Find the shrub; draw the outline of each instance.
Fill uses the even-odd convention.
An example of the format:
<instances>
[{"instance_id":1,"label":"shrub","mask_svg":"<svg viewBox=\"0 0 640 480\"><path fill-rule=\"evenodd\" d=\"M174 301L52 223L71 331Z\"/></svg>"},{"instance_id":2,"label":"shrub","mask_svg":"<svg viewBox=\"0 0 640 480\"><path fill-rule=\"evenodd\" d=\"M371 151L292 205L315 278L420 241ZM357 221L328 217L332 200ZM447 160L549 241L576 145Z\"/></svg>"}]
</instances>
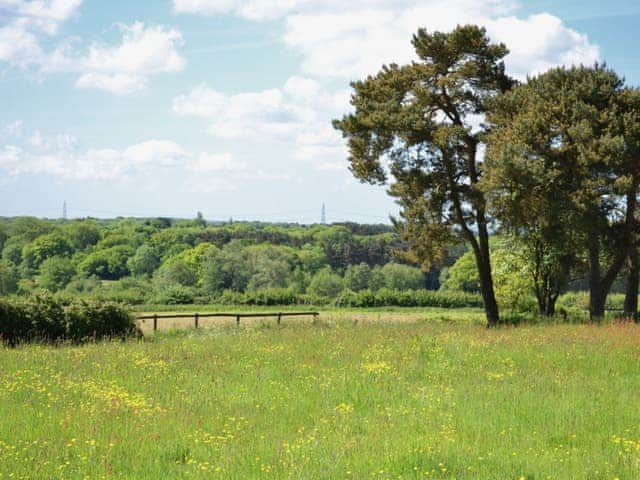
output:
<instances>
[{"instance_id":1,"label":"shrub","mask_svg":"<svg viewBox=\"0 0 640 480\"><path fill-rule=\"evenodd\" d=\"M134 319L129 312L117 304L113 303L103 303L94 301L90 302L82 301L71 305L66 313L68 321L67 326L66 338L75 341L80 341L88 339L112 338L119 337L123 338L137 334L137 329Z\"/></svg>"},{"instance_id":2,"label":"shrub","mask_svg":"<svg viewBox=\"0 0 640 480\"><path fill-rule=\"evenodd\" d=\"M333 298L341 292L343 288L342 278L338 275L332 272L329 267L325 267L317 272L313 277L308 288L308 292L315 295Z\"/></svg>"},{"instance_id":3,"label":"shrub","mask_svg":"<svg viewBox=\"0 0 640 480\"><path fill-rule=\"evenodd\" d=\"M52 292L55 292L66 287L75 275L76 271L74 264L69 258L63 257L52 257L45 260L40 267L40 273L39 282L41 286Z\"/></svg>"},{"instance_id":4,"label":"shrub","mask_svg":"<svg viewBox=\"0 0 640 480\"><path fill-rule=\"evenodd\" d=\"M134 335L137 331L133 317L122 306L112 303L87 302L83 301L72 303L66 310L62 301L55 300L51 295L42 295L26 299L0 300L0 339L10 345L15 345L21 342L39 341L52 342L65 340L80 341L90 338L97 339L108 337L124 337Z\"/></svg>"},{"instance_id":5,"label":"shrub","mask_svg":"<svg viewBox=\"0 0 640 480\"><path fill-rule=\"evenodd\" d=\"M422 288L425 284L424 275L421 269L405 265L393 263L388 263L380 270L384 278L385 286L388 288L398 290L409 290Z\"/></svg>"},{"instance_id":6,"label":"shrub","mask_svg":"<svg viewBox=\"0 0 640 480\"><path fill-rule=\"evenodd\" d=\"M194 288L178 285L170 285L161 289L154 297L153 302L159 304L175 305L184 304L193 304L197 293Z\"/></svg>"},{"instance_id":7,"label":"shrub","mask_svg":"<svg viewBox=\"0 0 640 480\"><path fill-rule=\"evenodd\" d=\"M385 306L418 307L459 308L472 307L482 307L482 300L480 296L461 292L446 292L432 291L423 289L417 290L395 290L386 288L382 288L376 293L366 290L355 292L346 289L337 297L334 303L336 306L347 307L372 307Z\"/></svg>"}]
</instances>

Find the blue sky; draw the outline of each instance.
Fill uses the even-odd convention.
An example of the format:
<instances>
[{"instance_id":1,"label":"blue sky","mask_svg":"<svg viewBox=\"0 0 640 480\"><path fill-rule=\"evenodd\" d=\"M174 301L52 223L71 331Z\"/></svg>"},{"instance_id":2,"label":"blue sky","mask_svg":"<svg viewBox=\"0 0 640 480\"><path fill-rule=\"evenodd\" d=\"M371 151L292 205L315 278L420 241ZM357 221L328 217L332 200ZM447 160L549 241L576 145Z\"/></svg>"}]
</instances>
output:
<instances>
[{"instance_id":1,"label":"blue sky","mask_svg":"<svg viewBox=\"0 0 640 480\"><path fill-rule=\"evenodd\" d=\"M358 184L347 170L346 152L340 136L330 128L330 119L348 111L349 81L374 72L384 63L411 61L410 36L418 27L447 30L459 23L482 23L493 39L506 42L512 52L506 62L511 74L521 79L559 64L607 62L633 85L640 85L640 63L634 49L640 44L640 3L633 1L553 0L285 0L32 0L0 0L0 215L59 216L66 199L70 216L193 216L201 210L207 218L310 222L319 221L321 204L326 203L328 220L383 221L397 210L383 188Z\"/></svg>"}]
</instances>

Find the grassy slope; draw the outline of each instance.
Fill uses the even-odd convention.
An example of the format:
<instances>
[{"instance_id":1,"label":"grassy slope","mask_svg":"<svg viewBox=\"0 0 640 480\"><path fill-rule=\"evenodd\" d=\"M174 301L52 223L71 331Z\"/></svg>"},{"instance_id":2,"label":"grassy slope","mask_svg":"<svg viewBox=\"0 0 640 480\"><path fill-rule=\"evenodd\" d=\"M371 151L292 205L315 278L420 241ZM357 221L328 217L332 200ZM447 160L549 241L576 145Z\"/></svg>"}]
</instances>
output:
<instances>
[{"instance_id":1,"label":"grassy slope","mask_svg":"<svg viewBox=\"0 0 640 480\"><path fill-rule=\"evenodd\" d=\"M408 478L507 479L640 478L640 407L636 398L640 389L640 327L633 325L585 326L544 326L488 330L471 322L357 323L334 318L329 324L288 323L279 328L267 324L249 327L229 327L157 335L148 341L55 348L33 346L12 350L0 349L0 478L95 478Z\"/></svg>"}]
</instances>

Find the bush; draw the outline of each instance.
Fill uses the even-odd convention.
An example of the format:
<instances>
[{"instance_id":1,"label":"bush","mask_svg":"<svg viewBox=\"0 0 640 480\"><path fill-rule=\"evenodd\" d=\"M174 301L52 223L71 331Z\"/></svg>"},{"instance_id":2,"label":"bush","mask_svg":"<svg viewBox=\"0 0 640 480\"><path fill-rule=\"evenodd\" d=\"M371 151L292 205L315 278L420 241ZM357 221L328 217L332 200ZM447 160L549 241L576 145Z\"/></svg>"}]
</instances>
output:
<instances>
[{"instance_id":1,"label":"bush","mask_svg":"<svg viewBox=\"0 0 640 480\"><path fill-rule=\"evenodd\" d=\"M308 292L314 295L333 298L341 292L343 288L343 282L340 276L332 272L329 267L325 267L317 272L313 277L308 288Z\"/></svg>"},{"instance_id":2,"label":"bush","mask_svg":"<svg viewBox=\"0 0 640 480\"><path fill-rule=\"evenodd\" d=\"M423 288L425 284L424 274L420 268L413 267L406 265L391 263L387 263L381 270L382 276L384 277L385 287L396 290L413 290Z\"/></svg>"},{"instance_id":3,"label":"bush","mask_svg":"<svg viewBox=\"0 0 640 480\"><path fill-rule=\"evenodd\" d=\"M134 320L129 312L117 304L113 303L89 302L82 301L77 303L72 304L66 312L68 321L67 326L66 338L75 341L80 341L88 339L113 338L118 337L122 338L132 336L137 333L137 328Z\"/></svg>"},{"instance_id":4,"label":"bush","mask_svg":"<svg viewBox=\"0 0 640 480\"><path fill-rule=\"evenodd\" d=\"M218 297L217 302L226 305L255 305L264 306L287 305L292 305L304 303L301 295L297 295L292 289L282 288L271 288L262 290L250 291L243 293L235 292L231 290L226 290Z\"/></svg>"},{"instance_id":5,"label":"bush","mask_svg":"<svg viewBox=\"0 0 640 480\"><path fill-rule=\"evenodd\" d=\"M76 269L71 259L64 257L52 257L45 260L40 267L40 273L39 282L42 287L52 292L64 289L76 274Z\"/></svg>"},{"instance_id":6,"label":"bush","mask_svg":"<svg viewBox=\"0 0 640 480\"><path fill-rule=\"evenodd\" d=\"M7 300L0 300L0 339L11 346L19 343L35 341L51 342L70 340L77 342L89 339L99 339L107 337L125 337L134 335L137 331L133 317L122 306L112 303L87 302L83 301L73 303L66 309L61 301L55 300L52 296L44 295L27 299Z\"/></svg>"},{"instance_id":7,"label":"bush","mask_svg":"<svg viewBox=\"0 0 640 480\"><path fill-rule=\"evenodd\" d=\"M483 303L481 297L477 295L460 292L446 292L432 291L423 289L417 290L396 290L383 288L376 292L372 292L369 290L363 290L359 292L354 292L350 290L345 290L335 299L334 305L342 307L374 307L385 306L418 307L458 308L473 307L482 307Z\"/></svg>"},{"instance_id":8,"label":"bush","mask_svg":"<svg viewBox=\"0 0 640 480\"><path fill-rule=\"evenodd\" d=\"M171 305L190 304L194 303L196 292L194 288L178 285L170 285L161 289L155 296L152 303Z\"/></svg>"}]
</instances>

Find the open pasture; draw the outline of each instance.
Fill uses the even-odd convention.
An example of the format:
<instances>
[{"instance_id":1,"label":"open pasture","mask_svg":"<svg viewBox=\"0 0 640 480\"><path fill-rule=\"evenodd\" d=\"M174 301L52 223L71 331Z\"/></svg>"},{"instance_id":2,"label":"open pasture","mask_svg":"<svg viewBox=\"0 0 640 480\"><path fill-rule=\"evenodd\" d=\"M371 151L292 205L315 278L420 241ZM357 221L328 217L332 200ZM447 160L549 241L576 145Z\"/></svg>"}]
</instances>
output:
<instances>
[{"instance_id":1,"label":"open pasture","mask_svg":"<svg viewBox=\"0 0 640 480\"><path fill-rule=\"evenodd\" d=\"M410 308L389 307L366 309L359 308L349 309L338 308L332 309L324 309L315 321L311 314L297 317L282 317L282 324L295 324L308 325L320 322L325 324L344 323L412 323L425 321L434 322L461 322L482 325L485 321L484 312L479 308L457 309L435 308ZM193 329L195 324L194 313L212 312L249 313L256 315L260 313L268 313L263 317L257 316L246 318L241 318L241 325L250 327L263 326L277 323L273 314L279 312L306 312L299 307L257 307L253 309L240 309L227 306L206 306L190 305L183 306L136 313L136 316L150 316L156 313L160 316L165 315L185 315L179 318L158 318L157 323L157 331L166 332L179 329ZM198 324L200 328L233 326L236 321L233 317L220 318L199 317ZM143 333L148 334L153 332L153 319L140 319L136 322Z\"/></svg>"},{"instance_id":2,"label":"open pasture","mask_svg":"<svg viewBox=\"0 0 640 480\"><path fill-rule=\"evenodd\" d=\"M430 318L388 322L385 318L360 321L335 313L333 319L323 315L320 322L256 322L245 325L215 325L208 329L162 332L140 341L92 344L75 347L26 346L15 349L0 349L0 478L129 478L222 478L227 479L270 478L316 479L320 478L555 479L636 479L640 477L640 327L632 324L533 326L485 329L468 316L462 321Z\"/></svg>"}]
</instances>

